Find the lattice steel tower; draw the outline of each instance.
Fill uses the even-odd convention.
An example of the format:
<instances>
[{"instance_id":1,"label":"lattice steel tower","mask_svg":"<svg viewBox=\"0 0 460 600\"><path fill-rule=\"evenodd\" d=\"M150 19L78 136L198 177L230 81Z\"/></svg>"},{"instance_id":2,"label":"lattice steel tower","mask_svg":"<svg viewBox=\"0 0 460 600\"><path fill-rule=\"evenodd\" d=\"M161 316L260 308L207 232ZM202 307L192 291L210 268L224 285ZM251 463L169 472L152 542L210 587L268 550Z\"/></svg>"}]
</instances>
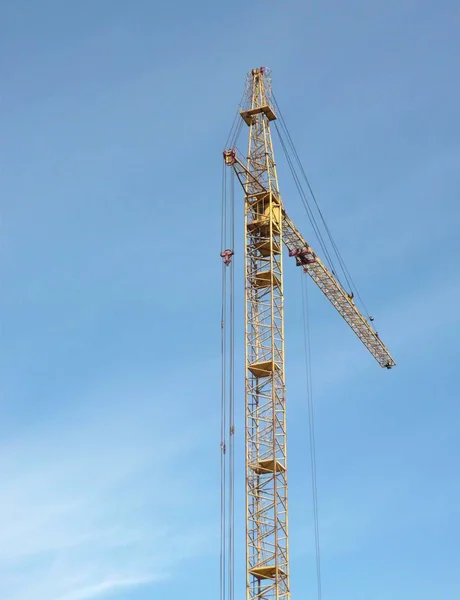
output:
<instances>
[{"instance_id":1,"label":"lattice steel tower","mask_svg":"<svg viewBox=\"0 0 460 600\"><path fill-rule=\"evenodd\" d=\"M285 600L289 595L288 524L287 496L286 415L284 369L284 334L281 243L282 239L281 205L269 123L274 115L267 102L267 81L262 68L251 73L252 83L249 87L251 96L248 110L241 115L249 126L249 140L247 170L251 177L246 177L245 232L246 316L246 463L248 598L260 598ZM259 190L261 182L265 189Z\"/></svg>"}]
</instances>

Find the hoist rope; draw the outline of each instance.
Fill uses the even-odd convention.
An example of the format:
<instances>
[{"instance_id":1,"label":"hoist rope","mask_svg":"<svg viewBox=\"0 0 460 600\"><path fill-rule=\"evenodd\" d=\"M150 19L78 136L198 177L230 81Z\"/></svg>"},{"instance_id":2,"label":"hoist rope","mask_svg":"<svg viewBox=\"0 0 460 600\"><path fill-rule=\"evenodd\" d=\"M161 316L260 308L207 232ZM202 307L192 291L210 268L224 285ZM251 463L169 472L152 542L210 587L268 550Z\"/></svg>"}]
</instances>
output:
<instances>
[{"instance_id":1,"label":"hoist rope","mask_svg":"<svg viewBox=\"0 0 460 600\"><path fill-rule=\"evenodd\" d=\"M227 366L226 349L227 345L226 334L226 315L227 309L226 305L227 297L226 284L227 278L226 271L226 267L222 261L221 304L221 438L220 442L221 456L220 466L221 472L220 499L220 600L225 600L226 594L226 495L226 435L227 425L226 421L227 413L227 387L226 383ZM222 185L221 220L221 251L225 251L226 235L226 215L227 211L226 202L226 168L223 164Z\"/></svg>"},{"instance_id":2,"label":"hoist rope","mask_svg":"<svg viewBox=\"0 0 460 600\"><path fill-rule=\"evenodd\" d=\"M302 303L304 340L305 362L307 386L307 398L309 429L310 458L311 468L312 501L313 507L314 527L315 547L317 588L318 600L321 600L322 596L321 561L319 523L317 483L316 458L315 424L312 385L311 355L310 332L309 306L308 297L308 283L306 278L301 271L302 293Z\"/></svg>"},{"instance_id":3,"label":"hoist rope","mask_svg":"<svg viewBox=\"0 0 460 600\"><path fill-rule=\"evenodd\" d=\"M235 330L234 321L234 262L233 259L229 266L230 274L230 304L229 327L229 338L230 336L229 349L230 354L229 361L229 468L229 571L228 575L229 581L229 600L234 600L234 435L235 431L234 412L234 337ZM230 248L234 251L235 234L234 227L234 203L235 175L232 169L230 188Z\"/></svg>"},{"instance_id":4,"label":"hoist rope","mask_svg":"<svg viewBox=\"0 0 460 600\"><path fill-rule=\"evenodd\" d=\"M234 243L234 174L230 180L230 201L228 197L228 184L226 174L227 170L224 163L223 170L222 183L221 245L222 269L221 340L221 475L220 504L220 600L234 600L234 434L235 430L234 423L234 264L232 258ZM232 251L228 262L226 262L225 251Z\"/></svg>"}]
</instances>

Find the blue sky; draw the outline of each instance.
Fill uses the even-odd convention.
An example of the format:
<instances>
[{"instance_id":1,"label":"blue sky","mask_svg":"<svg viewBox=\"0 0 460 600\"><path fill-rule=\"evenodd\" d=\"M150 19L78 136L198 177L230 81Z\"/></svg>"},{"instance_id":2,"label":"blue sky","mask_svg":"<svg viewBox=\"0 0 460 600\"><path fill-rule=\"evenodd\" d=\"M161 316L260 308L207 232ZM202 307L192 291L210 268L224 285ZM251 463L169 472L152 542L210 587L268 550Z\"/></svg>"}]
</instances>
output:
<instances>
[{"instance_id":1,"label":"blue sky","mask_svg":"<svg viewBox=\"0 0 460 600\"><path fill-rule=\"evenodd\" d=\"M378 329L399 364L392 372L381 371L319 292L310 287L314 401L316 406L319 500L324 600L457 600L460 596L458 569L460 524L458 363L460 130L458 72L460 5L454 0L274 2L192 3L106 0L74 2L0 2L1 293L2 337L0 369L0 597L4 600L60 600L182 598L212 600L218 593L220 229L221 154L249 69L263 64L272 68L274 89L324 213ZM315 598L313 538L308 448L299 271L286 263L286 326L289 426L292 580L293 597ZM309 225L280 156L280 184L287 209L308 238ZM242 488L238 486L237 598L244 596ZM239 308L242 301L241 245L235 255ZM239 482L242 478L242 421L237 429ZM238 359L238 419L242 408L242 369ZM239 309L238 354L243 352Z\"/></svg>"}]
</instances>

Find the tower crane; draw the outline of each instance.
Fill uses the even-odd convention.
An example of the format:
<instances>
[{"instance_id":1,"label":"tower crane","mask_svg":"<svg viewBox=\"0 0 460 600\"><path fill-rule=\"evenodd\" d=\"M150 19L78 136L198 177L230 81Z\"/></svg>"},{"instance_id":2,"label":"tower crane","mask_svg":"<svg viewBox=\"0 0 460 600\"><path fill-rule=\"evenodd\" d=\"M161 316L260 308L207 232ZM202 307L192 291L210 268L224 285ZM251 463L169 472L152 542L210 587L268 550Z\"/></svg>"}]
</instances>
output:
<instances>
[{"instance_id":1,"label":"tower crane","mask_svg":"<svg viewBox=\"0 0 460 600\"><path fill-rule=\"evenodd\" d=\"M270 126L277 119L268 70L262 67L249 72L245 105L238 115L249 128L248 156L243 159L234 147L223 151L224 164L233 170L244 193L245 248L244 255L245 290L245 414L246 536L246 600L290 600L287 457L283 285L283 246L287 247L288 255L314 282L351 328L381 367L389 369L395 365L394 360L374 329L355 304L353 298L321 260L287 214L280 194ZM232 262L232 249L223 249L221 255L226 266Z\"/></svg>"}]
</instances>

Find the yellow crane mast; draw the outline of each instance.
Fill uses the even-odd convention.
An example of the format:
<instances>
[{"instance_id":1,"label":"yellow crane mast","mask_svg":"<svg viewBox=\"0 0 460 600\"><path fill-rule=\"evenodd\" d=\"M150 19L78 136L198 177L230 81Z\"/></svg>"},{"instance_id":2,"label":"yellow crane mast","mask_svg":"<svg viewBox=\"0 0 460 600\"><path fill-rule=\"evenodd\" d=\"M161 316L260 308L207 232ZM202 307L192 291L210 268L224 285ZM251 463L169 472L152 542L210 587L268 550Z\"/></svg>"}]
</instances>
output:
<instances>
[{"instance_id":1,"label":"yellow crane mast","mask_svg":"<svg viewBox=\"0 0 460 600\"><path fill-rule=\"evenodd\" d=\"M289 256L310 276L382 367L391 368L395 362L373 328L357 308L352 298L314 252L287 215L280 194L270 128L270 123L277 118L271 102L270 78L266 69L257 67L248 74L246 106L239 114L249 128L248 156L244 162L233 148L224 151L224 163L233 169L244 191L245 221L245 357L246 529L246 600L286 600L290 599L289 564L288 505L284 337L283 276L283 244L287 247ZM228 263L233 252L222 255Z\"/></svg>"}]
</instances>

